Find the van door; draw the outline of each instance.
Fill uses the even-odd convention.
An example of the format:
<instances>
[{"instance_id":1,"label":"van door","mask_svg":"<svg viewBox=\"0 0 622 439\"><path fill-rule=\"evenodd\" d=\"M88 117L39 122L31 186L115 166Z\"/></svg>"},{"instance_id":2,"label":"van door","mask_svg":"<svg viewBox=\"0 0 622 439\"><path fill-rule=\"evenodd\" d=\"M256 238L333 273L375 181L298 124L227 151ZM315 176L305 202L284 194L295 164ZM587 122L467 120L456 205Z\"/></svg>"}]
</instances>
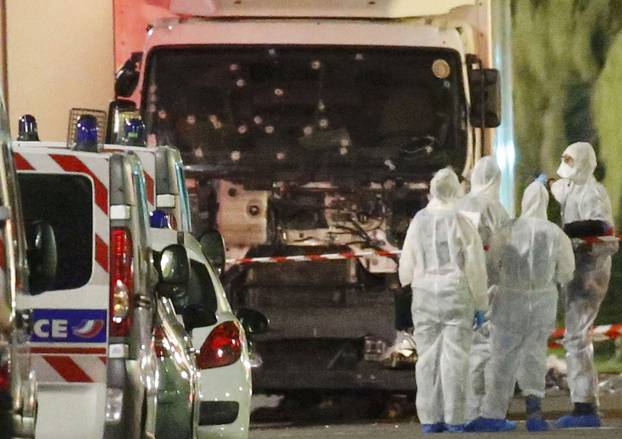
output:
<instances>
[{"instance_id":1,"label":"van door","mask_svg":"<svg viewBox=\"0 0 622 439\"><path fill-rule=\"evenodd\" d=\"M21 305L33 309L33 333L31 337L34 367L41 383L57 384L104 383L106 379L109 293L109 176L107 155L22 146L15 154L25 219L29 223L38 220L45 220L51 224L55 232L58 250L58 269L54 286L47 292L35 297L24 297Z\"/></svg>"}]
</instances>

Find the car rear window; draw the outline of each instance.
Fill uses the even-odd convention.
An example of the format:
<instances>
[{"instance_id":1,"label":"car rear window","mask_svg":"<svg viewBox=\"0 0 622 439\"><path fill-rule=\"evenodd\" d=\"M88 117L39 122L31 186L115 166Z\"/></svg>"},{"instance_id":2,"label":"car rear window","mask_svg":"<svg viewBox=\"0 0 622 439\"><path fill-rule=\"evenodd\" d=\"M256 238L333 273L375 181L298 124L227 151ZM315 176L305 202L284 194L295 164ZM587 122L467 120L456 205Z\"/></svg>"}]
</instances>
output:
<instances>
[{"instance_id":1,"label":"car rear window","mask_svg":"<svg viewBox=\"0 0 622 439\"><path fill-rule=\"evenodd\" d=\"M216 294L212 280L205 265L195 261L191 261L188 291L190 304L201 304L208 310L215 312L217 311L217 307Z\"/></svg>"},{"instance_id":2,"label":"car rear window","mask_svg":"<svg viewBox=\"0 0 622 439\"><path fill-rule=\"evenodd\" d=\"M54 229L58 256L58 265L57 274L54 286L51 290L75 289L82 286L88 282L91 276L93 255L93 190L91 181L87 177L76 175L68 175L40 174L19 174L19 180L24 214L26 224L31 224L35 221L41 220L49 222Z\"/></svg>"}]
</instances>

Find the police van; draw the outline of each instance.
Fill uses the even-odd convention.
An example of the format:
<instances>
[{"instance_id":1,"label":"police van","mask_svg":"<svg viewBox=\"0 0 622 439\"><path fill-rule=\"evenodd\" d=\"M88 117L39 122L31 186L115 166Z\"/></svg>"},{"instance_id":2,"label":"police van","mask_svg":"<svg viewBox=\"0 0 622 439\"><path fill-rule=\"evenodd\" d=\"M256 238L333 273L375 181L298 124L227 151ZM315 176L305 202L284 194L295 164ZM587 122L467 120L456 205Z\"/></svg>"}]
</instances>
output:
<instances>
[{"instance_id":1,"label":"police van","mask_svg":"<svg viewBox=\"0 0 622 439\"><path fill-rule=\"evenodd\" d=\"M27 248L26 234L20 204L18 187L11 150L11 142L3 99L0 90L0 438L5 439L15 436L33 437L37 411L37 389L35 376L30 365L30 357L27 342L31 326L30 312L16 303L23 295L40 293L49 286L54 275L55 257L54 236L49 225L42 221L28 226L29 247Z\"/></svg>"},{"instance_id":2,"label":"police van","mask_svg":"<svg viewBox=\"0 0 622 439\"><path fill-rule=\"evenodd\" d=\"M187 275L187 256L182 246L172 246L163 250L157 271L154 265L149 232L149 212L144 171L137 155L130 152L102 150L105 113L71 111L67 145L50 145L37 142L18 142L14 154L22 191L25 220L44 219L54 228L58 249L57 273L51 290L35 298L24 298L18 303L32 309L32 337L33 367L39 378L39 417L35 434L42 438L142 438L155 436L158 375L153 339L156 310L156 287L159 271L161 284L182 285ZM67 407L80 407L79 422L68 422Z\"/></svg>"},{"instance_id":3,"label":"police van","mask_svg":"<svg viewBox=\"0 0 622 439\"><path fill-rule=\"evenodd\" d=\"M252 388L250 368L251 364L246 340L245 329L255 333L266 327L267 323L264 316L251 310L242 310L238 319L232 310L218 276L225 263L224 244L219 232L204 233L200 243L192 234L191 207L180 153L176 148L164 145L145 147L138 117L128 103L122 104L112 101L109 113L107 143L105 149L121 149L134 152L141 158L147 183L147 194L148 206L152 213L152 238L154 251L158 251L180 239L187 251L190 262L190 276L186 296L181 300L174 301L176 311L182 319L196 349L197 365L200 369L197 436L201 438L248 438ZM126 109L119 112L119 107Z\"/></svg>"}]
</instances>

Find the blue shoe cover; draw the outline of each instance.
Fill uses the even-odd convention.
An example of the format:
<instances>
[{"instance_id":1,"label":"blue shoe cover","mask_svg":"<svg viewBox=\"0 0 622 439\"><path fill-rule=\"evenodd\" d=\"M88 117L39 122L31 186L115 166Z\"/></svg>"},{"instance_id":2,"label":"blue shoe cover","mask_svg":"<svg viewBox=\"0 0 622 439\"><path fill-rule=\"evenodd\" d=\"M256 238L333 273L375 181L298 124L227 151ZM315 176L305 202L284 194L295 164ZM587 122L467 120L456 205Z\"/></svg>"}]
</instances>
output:
<instances>
[{"instance_id":1,"label":"blue shoe cover","mask_svg":"<svg viewBox=\"0 0 622 439\"><path fill-rule=\"evenodd\" d=\"M600 416L593 414L587 415L581 415L575 416L571 415L567 415L560 418L556 421L555 426L558 428L595 428L601 426Z\"/></svg>"},{"instance_id":2,"label":"blue shoe cover","mask_svg":"<svg viewBox=\"0 0 622 439\"><path fill-rule=\"evenodd\" d=\"M465 431L465 428L464 424L444 424L444 429L446 432L453 433L460 433Z\"/></svg>"},{"instance_id":3,"label":"blue shoe cover","mask_svg":"<svg viewBox=\"0 0 622 439\"><path fill-rule=\"evenodd\" d=\"M424 433L439 433L443 432L445 427L443 423L436 423L434 424L422 424L421 427L421 431Z\"/></svg>"},{"instance_id":4,"label":"blue shoe cover","mask_svg":"<svg viewBox=\"0 0 622 439\"><path fill-rule=\"evenodd\" d=\"M548 431L550 428L548 422L540 416L535 416L527 419L527 430L531 432L537 432Z\"/></svg>"},{"instance_id":5,"label":"blue shoe cover","mask_svg":"<svg viewBox=\"0 0 622 439\"><path fill-rule=\"evenodd\" d=\"M495 419L479 417L465 425L464 431L469 432L498 432L516 430L516 422L510 421L506 419Z\"/></svg>"}]
</instances>

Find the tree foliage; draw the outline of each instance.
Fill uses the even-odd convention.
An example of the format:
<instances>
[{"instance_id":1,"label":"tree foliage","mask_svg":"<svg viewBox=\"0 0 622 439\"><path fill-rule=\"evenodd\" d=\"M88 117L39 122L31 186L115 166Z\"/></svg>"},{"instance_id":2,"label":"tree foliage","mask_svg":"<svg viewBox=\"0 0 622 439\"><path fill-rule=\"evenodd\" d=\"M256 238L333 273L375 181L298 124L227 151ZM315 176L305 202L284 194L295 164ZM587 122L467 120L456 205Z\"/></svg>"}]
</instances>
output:
<instances>
[{"instance_id":1,"label":"tree foliage","mask_svg":"<svg viewBox=\"0 0 622 439\"><path fill-rule=\"evenodd\" d=\"M561 152L570 143L581 140L590 141L595 147L599 157L601 176L611 198L619 231L622 225L622 0L512 0L513 22L514 100L516 143L518 148L517 183L518 195L536 172L544 171L549 175L555 175ZM622 290L622 253L615 257L610 290L601 309L598 322L619 322Z\"/></svg>"},{"instance_id":2,"label":"tree foliage","mask_svg":"<svg viewBox=\"0 0 622 439\"><path fill-rule=\"evenodd\" d=\"M581 140L591 141L599 152L601 160L615 155L611 140L603 139L603 132L616 130L621 124L606 115L602 107L610 105L610 99L594 97L608 95L612 80L600 86L601 79L612 54L622 58L622 49L612 50L622 27L622 0L513 0L513 24L514 90L516 139L520 157L517 173L519 191L528 181L530 176L541 170L553 176L559 163L560 154L569 143ZM605 181L608 186L615 183L613 176L608 176ZM595 93L598 87L605 89L599 94ZM622 89L622 79L617 87Z\"/></svg>"}]
</instances>

